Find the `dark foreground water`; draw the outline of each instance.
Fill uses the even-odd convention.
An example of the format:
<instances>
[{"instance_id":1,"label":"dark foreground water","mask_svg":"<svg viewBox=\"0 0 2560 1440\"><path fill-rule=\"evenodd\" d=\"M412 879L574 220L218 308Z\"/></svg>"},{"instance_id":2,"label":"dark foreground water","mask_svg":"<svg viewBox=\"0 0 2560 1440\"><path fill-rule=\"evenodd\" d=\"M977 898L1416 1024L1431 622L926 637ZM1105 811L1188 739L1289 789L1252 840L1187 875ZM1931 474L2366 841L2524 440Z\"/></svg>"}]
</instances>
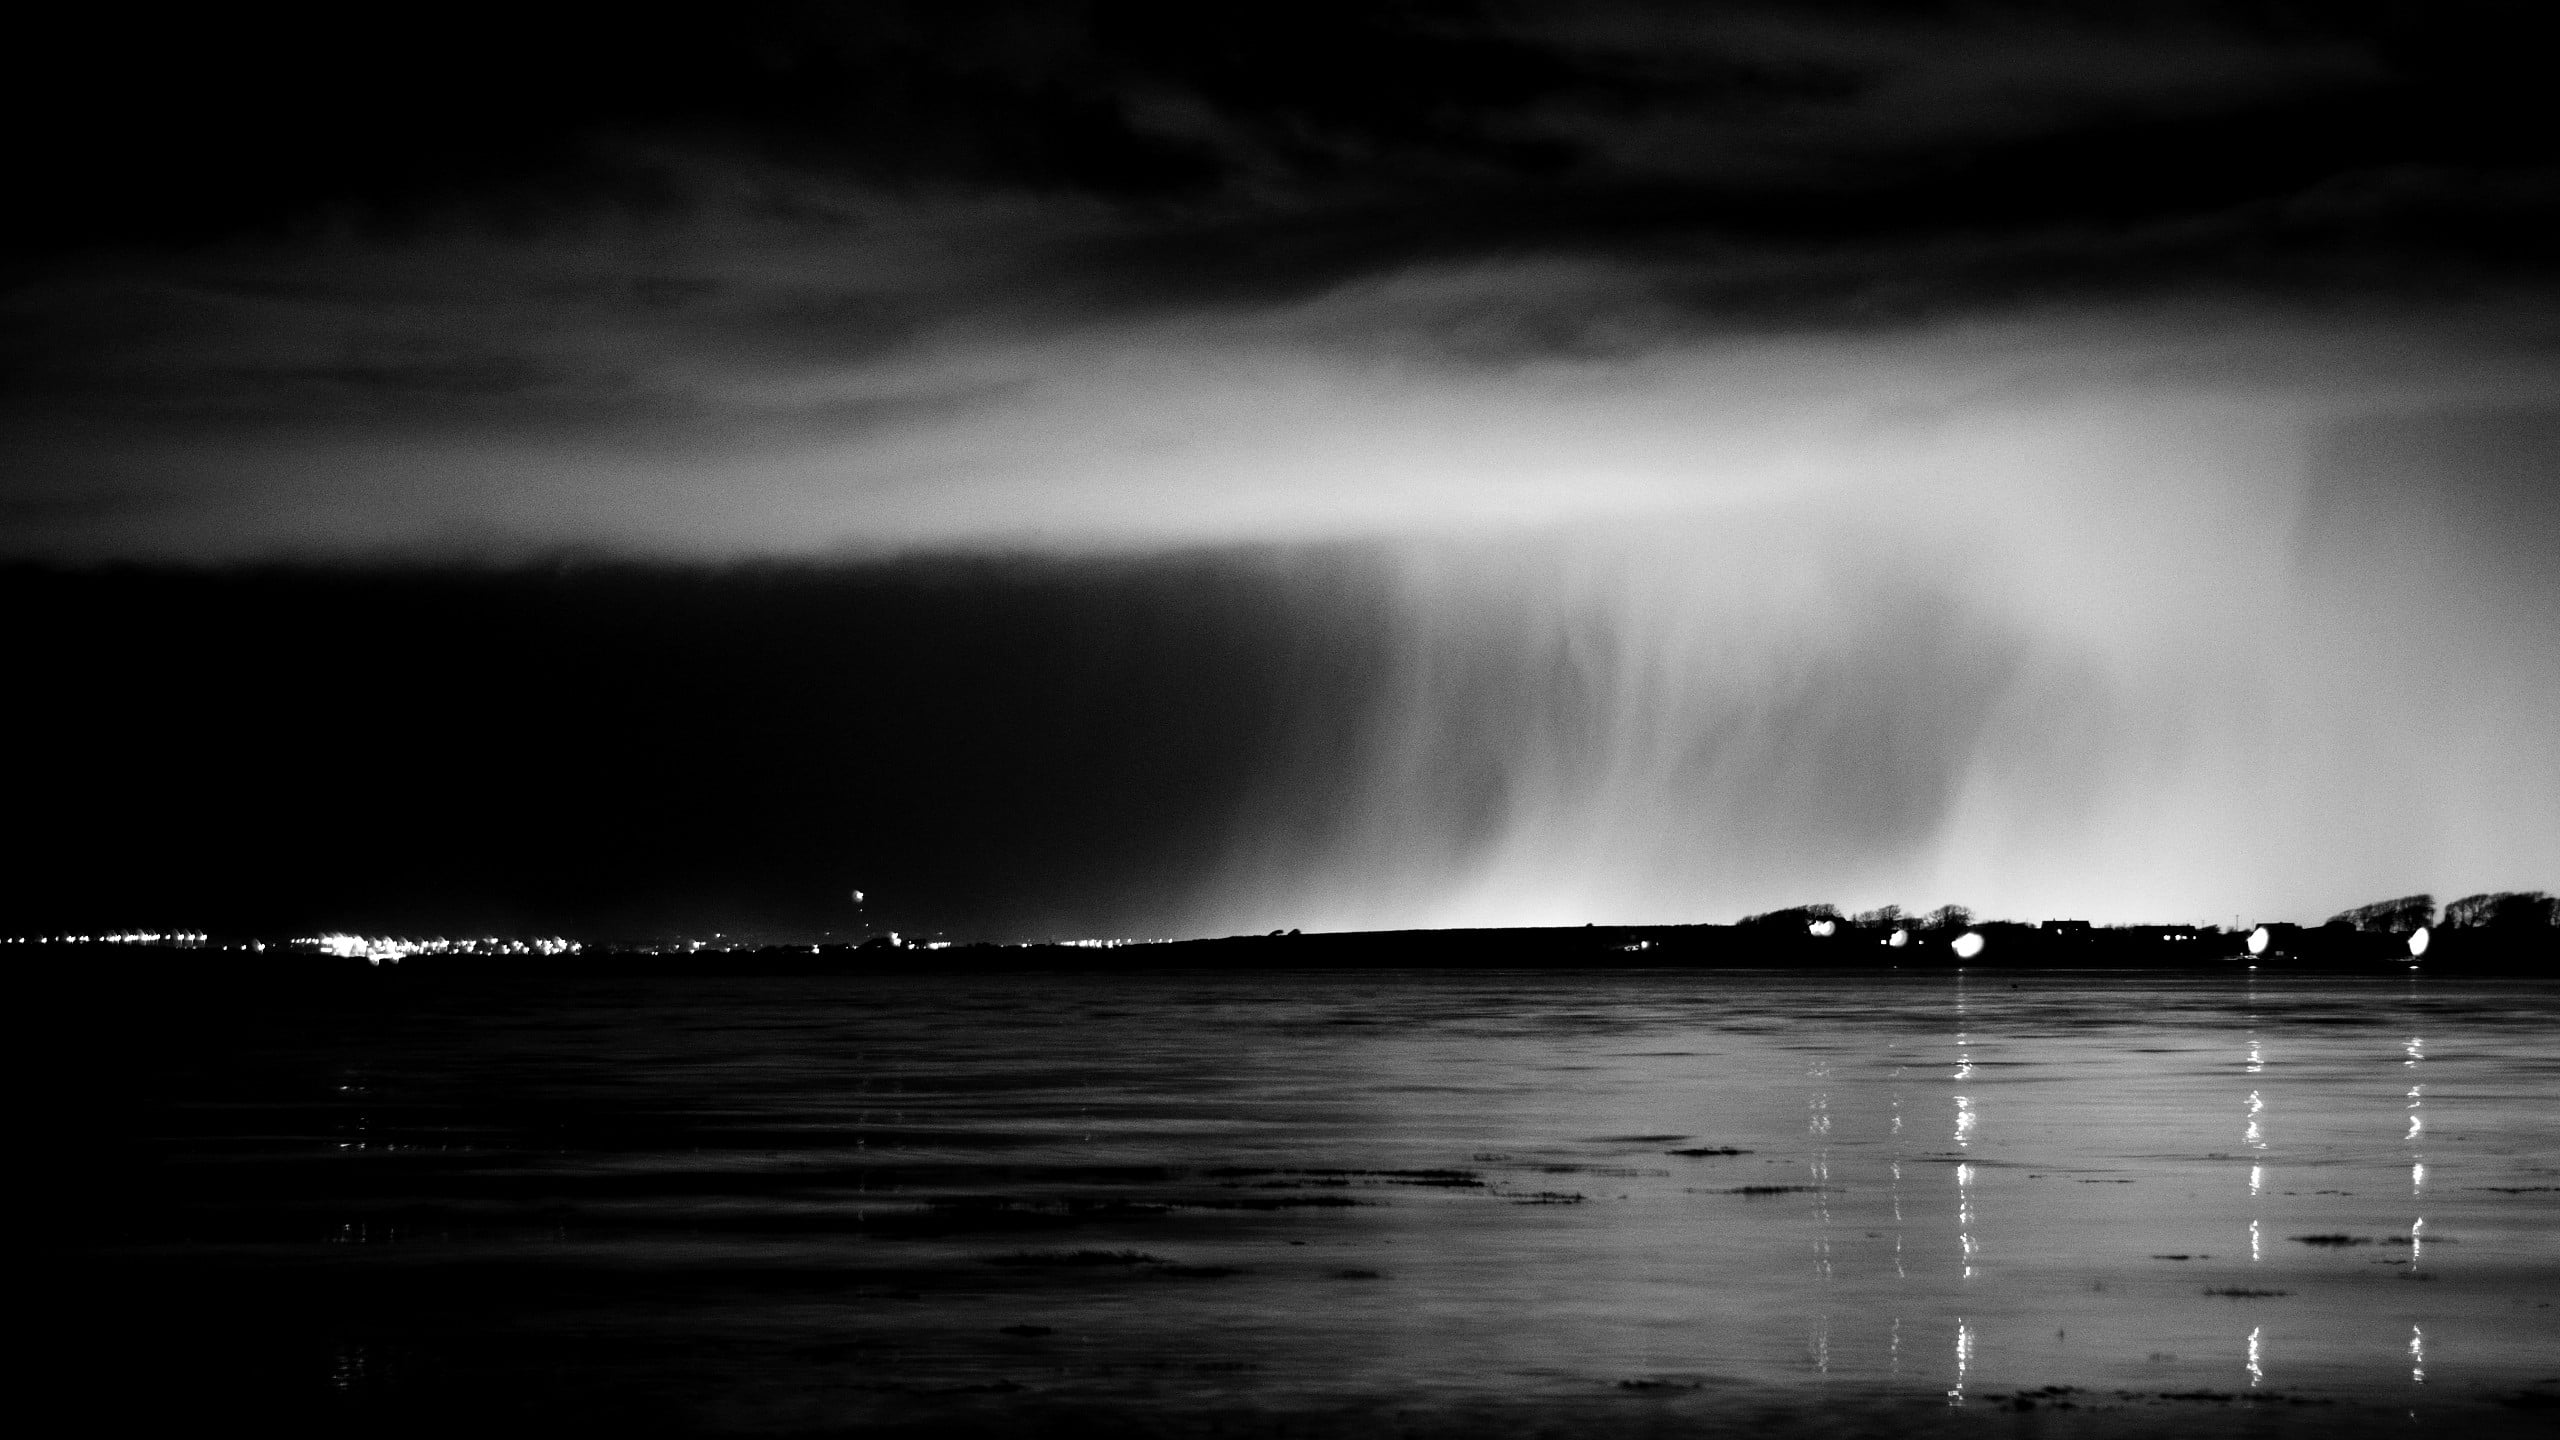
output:
<instances>
[{"instance_id":1,"label":"dark foreground water","mask_svg":"<svg viewBox=\"0 0 2560 1440\"><path fill-rule=\"evenodd\" d=\"M2222 974L1422 974L396 983L331 999L117 1006L78 1019L75 1281L60 1323L75 1383L102 1419L231 1420L330 1430L1255 1434L2304 1433L2416 1427L2536 1433L2560 1407L2560 986L2411 977L2350 978Z\"/></svg>"}]
</instances>

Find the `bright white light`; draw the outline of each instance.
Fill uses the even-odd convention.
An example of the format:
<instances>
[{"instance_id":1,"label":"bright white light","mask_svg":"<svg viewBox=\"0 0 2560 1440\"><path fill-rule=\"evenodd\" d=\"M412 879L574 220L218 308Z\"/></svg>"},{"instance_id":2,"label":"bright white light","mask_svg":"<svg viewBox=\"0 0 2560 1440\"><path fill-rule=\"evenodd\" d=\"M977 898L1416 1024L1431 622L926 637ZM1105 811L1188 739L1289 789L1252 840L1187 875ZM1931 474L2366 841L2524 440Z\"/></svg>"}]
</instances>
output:
<instances>
[{"instance_id":1,"label":"bright white light","mask_svg":"<svg viewBox=\"0 0 2560 1440\"><path fill-rule=\"evenodd\" d=\"M2428 927L2421 927L2409 937L2408 944L2409 953L2413 958L2423 956L2428 950L2431 938Z\"/></svg>"},{"instance_id":2,"label":"bright white light","mask_svg":"<svg viewBox=\"0 0 2560 1440\"><path fill-rule=\"evenodd\" d=\"M1812 921L1808 927L1811 935L1818 937L1829 937L1835 933L1836 926L1834 921L1827 919Z\"/></svg>"},{"instance_id":3,"label":"bright white light","mask_svg":"<svg viewBox=\"0 0 2560 1440\"><path fill-rule=\"evenodd\" d=\"M2255 928L2247 938L2247 950L2252 956L2265 954L2271 942L2271 935L2266 926L2262 925Z\"/></svg>"},{"instance_id":4,"label":"bright white light","mask_svg":"<svg viewBox=\"0 0 2560 1440\"><path fill-rule=\"evenodd\" d=\"M1977 932L1969 931L1950 942L1951 947L1958 958L1969 959L1976 957L1983 951L1986 943L1983 936Z\"/></svg>"},{"instance_id":5,"label":"bright white light","mask_svg":"<svg viewBox=\"0 0 2560 1440\"><path fill-rule=\"evenodd\" d=\"M1905 948L1909 941L1909 933L1904 930L1897 929L1886 943L1892 948Z\"/></svg>"}]
</instances>

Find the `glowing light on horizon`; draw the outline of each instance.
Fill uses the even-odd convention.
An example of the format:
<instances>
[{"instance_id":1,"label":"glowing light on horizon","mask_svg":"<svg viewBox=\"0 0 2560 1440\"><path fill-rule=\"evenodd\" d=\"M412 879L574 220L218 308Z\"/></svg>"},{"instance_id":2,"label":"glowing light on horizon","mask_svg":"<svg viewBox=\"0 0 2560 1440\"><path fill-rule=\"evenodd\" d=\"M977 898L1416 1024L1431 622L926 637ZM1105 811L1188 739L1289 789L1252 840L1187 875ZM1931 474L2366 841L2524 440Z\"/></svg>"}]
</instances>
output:
<instances>
[{"instance_id":1,"label":"glowing light on horizon","mask_svg":"<svg viewBox=\"0 0 2560 1440\"><path fill-rule=\"evenodd\" d=\"M1968 931L1950 942L1951 948L1959 959L1971 959L1981 954L1987 942L1979 932Z\"/></svg>"},{"instance_id":2,"label":"glowing light on horizon","mask_svg":"<svg viewBox=\"0 0 2560 1440\"><path fill-rule=\"evenodd\" d=\"M2247 950L2253 957L2265 954L2271 943L2271 933L2265 925L2259 925L2247 937Z\"/></svg>"},{"instance_id":3,"label":"glowing light on horizon","mask_svg":"<svg viewBox=\"0 0 2560 1440\"><path fill-rule=\"evenodd\" d=\"M364 959L377 966L420 955L526 956L555 956L582 952L582 943L555 936L531 939L492 937L411 939L398 937L370 937L346 933L331 933L294 942L300 945L337 958Z\"/></svg>"}]
</instances>

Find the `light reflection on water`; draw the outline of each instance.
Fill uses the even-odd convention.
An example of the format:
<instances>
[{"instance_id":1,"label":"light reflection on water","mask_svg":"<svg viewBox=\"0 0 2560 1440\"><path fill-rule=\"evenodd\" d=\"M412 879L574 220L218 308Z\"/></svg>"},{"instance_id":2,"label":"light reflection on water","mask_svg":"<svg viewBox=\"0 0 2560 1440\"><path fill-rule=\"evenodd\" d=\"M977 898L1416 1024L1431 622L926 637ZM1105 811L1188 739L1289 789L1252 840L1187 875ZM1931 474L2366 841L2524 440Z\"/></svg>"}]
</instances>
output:
<instances>
[{"instance_id":1,"label":"light reflection on water","mask_svg":"<svg viewBox=\"0 0 2560 1440\"><path fill-rule=\"evenodd\" d=\"M434 992L356 1026L303 1028L194 1072L164 1122L166 1210L134 1261L330 1275L389 1293L457 1262L501 1278L447 1327L413 1299L344 1308L324 1383L358 1387L398 1353L447 1350L494 1305L519 1331L643 1342L678 1334L722 1360L650 1365L646 1383L798 1394L793 1421L859 1419L886 1399L998 1385L1026 1394L1281 1405L1330 1396L1515 1397L1644 1384L1881 1390L1951 1404L2056 1385L2095 1395L2251 1390L2370 1403L2516 1390L2549 1375L2560 1346L2560 1074L2549 1053L2560 1001L2533 986L2291 977L1536 975L1092 977L549 984Z\"/></svg>"}]
</instances>

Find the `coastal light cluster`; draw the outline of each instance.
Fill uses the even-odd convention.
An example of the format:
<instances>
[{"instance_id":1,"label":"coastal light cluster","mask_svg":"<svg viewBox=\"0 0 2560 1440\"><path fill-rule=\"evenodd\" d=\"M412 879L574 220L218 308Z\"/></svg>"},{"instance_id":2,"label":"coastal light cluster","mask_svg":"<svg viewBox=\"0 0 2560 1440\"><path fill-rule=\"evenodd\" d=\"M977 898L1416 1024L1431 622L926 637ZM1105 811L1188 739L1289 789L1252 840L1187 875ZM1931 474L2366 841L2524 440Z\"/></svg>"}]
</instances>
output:
<instances>
[{"instance_id":1,"label":"coastal light cluster","mask_svg":"<svg viewBox=\"0 0 2560 1440\"><path fill-rule=\"evenodd\" d=\"M333 933L294 942L296 946L343 958L364 958L375 964L394 963L413 955L498 955L551 956L579 953L582 943L559 937L516 939L493 937L413 939Z\"/></svg>"},{"instance_id":2,"label":"coastal light cluster","mask_svg":"<svg viewBox=\"0 0 2560 1440\"><path fill-rule=\"evenodd\" d=\"M202 932L159 932L126 931L94 934L65 934L6 937L5 944L121 944L150 945L180 948L199 948L208 944L208 936Z\"/></svg>"}]
</instances>

